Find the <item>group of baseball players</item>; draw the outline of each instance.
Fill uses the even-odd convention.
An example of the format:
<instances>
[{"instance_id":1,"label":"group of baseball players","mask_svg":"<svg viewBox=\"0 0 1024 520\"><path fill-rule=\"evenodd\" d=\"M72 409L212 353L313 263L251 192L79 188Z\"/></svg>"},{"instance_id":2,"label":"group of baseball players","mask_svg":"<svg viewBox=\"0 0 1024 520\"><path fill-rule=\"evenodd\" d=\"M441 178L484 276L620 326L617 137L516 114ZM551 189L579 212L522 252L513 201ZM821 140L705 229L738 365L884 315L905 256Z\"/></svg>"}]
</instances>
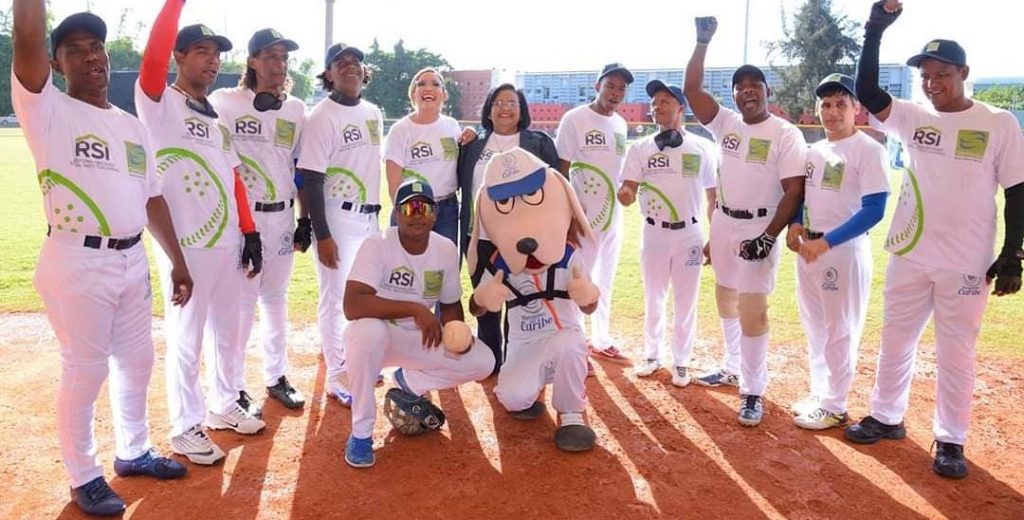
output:
<instances>
[{"instance_id":1,"label":"group of baseball players","mask_svg":"<svg viewBox=\"0 0 1024 520\"><path fill-rule=\"evenodd\" d=\"M488 98L481 137L441 113L447 94L441 72L424 68L408 85L412 112L394 125L384 143L382 112L361 95L372 77L361 50L341 43L329 48L319 80L327 96L310 111L288 93L288 55L299 46L273 29L258 30L249 40L246 72L239 87L209 93L232 42L201 24L178 28L185 0L166 0L151 30L134 92L138 118L109 104L105 22L88 12L67 17L47 36L44 0L15 0L12 99L36 165L48 226L34 281L59 342L62 366L57 398L57 432L74 502L90 515L120 514L126 506L104 479L93 435L95 400L108 375L116 444L115 473L173 479L187 474L184 464L160 455L149 441L146 397L154 360L149 269L140 233L147 226L158 245L157 262L165 299L166 378L171 450L196 464L212 464L225 457L206 429L229 429L248 436L263 430L262 410L244 386L245 347L259 306L264 382L268 396L288 408L303 408L304 396L287 380L287 294L295 253L315 246L319 291L318 320L329 394L353 412L345 459L354 468L374 465L375 388L384 367L398 366L385 408L421 403L428 392L482 379L502 368L504 331L478 340L463 321L460 253L459 154L476 142L479 162L521 146L567 176L581 204L594 238L580 243L579 254L600 292L590 320L589 357L634 366L636 377L649 377L661 368L667 293L674 291L671 384L739 387L738 423L751 427L761 423L768 379L769 299L783 252L775 243L785 229L785 246L796 253L799 314L808 339L809 393L791 406L796 426L813 430L846 426L845 437L856 444L902 438L918 340L933 313L936 329L935 473L957 479L968 474L963 449L970 420L976 342L989 294L1009 295L1020 290L1024 232L1024 138L1012 114L965 97L966 55L954 40L933 40L907 62L920 70L927 105L894 99L878 86L880 37L901 12L899 1L881 0L872 6L856 78L831 73L814 90L826 138L808 147L799 128L768 112L769 87L761 69L744 64L731 77L736 111L722 106L704 88L704 59L717 26L715 18L697 18L697 40L681 87L654 80L645 86L658 132L626 146L626 122L616 112L634 78L619 62L604 66L595 85L595 100L565 113L553 144L547 136L502 119L527 112L522 92L500 87ZM891 254L885 281L882 338L869 414L851 425L847 409L873 272L868 231L883 218L889 188L888 160L883 146L853 124L861 105L871 113L873 126L906 142L910 158L885 247ZM624 233L622 208L636 202L642 215L640 261L646 298L643 358L632 361L610 335L612 287ZM721 367L700 375L690 373L701 268L712 266L725 354ZM390 229L379 229L382 169L395 208ZM1005 193L1003 244L993 264L998 187ZM684 130L686 107L714 137L713 142ZM429 415L412 418L431 430L445 419ZM53 86L53 70L66 79L65 93ZM198 375L205 356L208 397ZM170 56L177 73L168 85Z\"/></svg>"}]
</instances>

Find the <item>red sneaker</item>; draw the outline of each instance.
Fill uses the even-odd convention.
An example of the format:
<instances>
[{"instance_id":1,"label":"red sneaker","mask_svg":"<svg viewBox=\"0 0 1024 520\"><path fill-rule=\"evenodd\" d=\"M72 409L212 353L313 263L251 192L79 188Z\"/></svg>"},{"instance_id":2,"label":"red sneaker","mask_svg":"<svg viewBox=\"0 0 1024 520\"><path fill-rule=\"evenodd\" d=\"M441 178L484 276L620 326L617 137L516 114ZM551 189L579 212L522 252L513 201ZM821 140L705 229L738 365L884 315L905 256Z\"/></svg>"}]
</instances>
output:
<instances>
[{"instance_id":1,"label":"red sneaker","mask_svg":"<svg viewBox=\"0 0 1024 520\"><path fill-rule=\"evenodd\" d=\"M596 359L609 361L614 363L628 366L633 364L632 359L623 354L619 349L613 345L603 350L599 350L592 348L590 351L590 355Z\"/></svg>"}]
</instances>

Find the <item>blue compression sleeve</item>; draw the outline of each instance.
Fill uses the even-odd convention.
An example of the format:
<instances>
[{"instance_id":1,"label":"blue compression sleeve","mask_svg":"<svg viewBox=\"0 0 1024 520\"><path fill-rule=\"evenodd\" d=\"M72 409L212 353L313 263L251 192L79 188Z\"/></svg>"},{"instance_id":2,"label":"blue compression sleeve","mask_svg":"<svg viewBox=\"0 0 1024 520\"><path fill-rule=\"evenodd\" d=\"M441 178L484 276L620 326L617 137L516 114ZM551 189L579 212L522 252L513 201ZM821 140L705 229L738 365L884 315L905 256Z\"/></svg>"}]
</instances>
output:
<instances>
[{"instance_id":1,"label":"blue compression sleeve","mask_svg":"<svg viewBox=\"0 0 1024 520\"><path fill-rule=\"evenodd\" d=\"M302 174L298 171L294 175L294 184L298 190L302 190L304 187L304 178Z\"/></svg>"},{"instance_id":2,"label":"blue compression sleeve","mask_svg":"<svg viewBox=\"0 0 1024 520\"><path fill-rule=\"evenodd\" d=\"M796 224L803 225L803 221L804 205L802 202L798 207L796 213L790 223L791 224Z\"/></svg>"},{"instance_id":3,"label":"blue compression sleeve","mask_svg":"<svg viewBox=\"0 0 1024 520\"><path fill-rule=\"evenodd\" d=\"M823 238L829 243L830 247L835 247L865 233L872 227L882 220L888 193L882 192L863 196L861 209L840 226L825 234Z\"/></svg>"}]
</instances>

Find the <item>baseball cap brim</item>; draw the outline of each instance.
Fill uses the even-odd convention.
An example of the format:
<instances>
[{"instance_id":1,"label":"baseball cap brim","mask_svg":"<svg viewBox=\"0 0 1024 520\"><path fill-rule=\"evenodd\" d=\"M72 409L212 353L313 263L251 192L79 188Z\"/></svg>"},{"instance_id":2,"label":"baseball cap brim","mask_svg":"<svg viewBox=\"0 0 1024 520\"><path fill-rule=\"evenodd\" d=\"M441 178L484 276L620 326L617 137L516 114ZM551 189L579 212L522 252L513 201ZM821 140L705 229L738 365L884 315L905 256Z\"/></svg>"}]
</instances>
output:
<instances>
[{"instance_id":1,"label":"baseball cap brim","mask_svg":"<svg viewBox=\"0 0 1024 520\"><path fill-rule=\"evenodd\" d=\"M744 65L736 69L732 77L731 84L733 87L746 77L753 77L763 83L767 84L766 76L761 69L753 65Z\"/></svg>"},{"instance_id":2,"label":"baseball cap brim","mask_svg":"<svg viewBox=\"0 0 1024 520\"><path fill-rule=\"evenodd\" d=\"M211 41L216 44L220 52L226 52L232 50L233 46L231 42L225 37L217 35L212 35L210 36L205 36L190 42L181 49L181 51L185 51L199 43L206 41Z\"/></svg>"},{"instance_id":3,"label":"baseball cap brim","mask_svg":"<svg viewBox=\"0 0 1024 520\"><path fill-rule=\"evenodd\" d=\"M400 197L402 198L397 198L395 204L400 205L415 199L421 199L430 203L430 204L434 204L433 198L424 193L418 192L410 192Z\"/></svg>"},{"instance_id":4,"label":"baseball cap brim","mask_svg":"<svg viewBox=\"0 0 1024 520\"><path fill-rule=\"evenodd\" d=\"M816 97L822 97L824 93L835 90L837 88L844 91L856 99L854 79L848 76L839 74L834 74L827 77L816 87L814 92Z\"/></svg>"},{"instance_id":5,"label":"baseball cap brim","mask_svg":"<svg viewBox=\"0 0 1024 520\"><path fill-rule=\"evenodd\" d=\"M653 98L658 91L666 91L681 103L685 103L681 89L678 93L672 88L660 80L653 80L648 82L645 89L649 97Z\"/></svg>"},{"instance_id":6,"label":"baseball cap brim","mask_svg":"<svg viewBox=\"0 0 1024 520\"><path fill-rule=\"evenodd\" d=\"M358 48L351 46L344 46L339 49L332 47L329 51L325 61L325 68L330 68L331 63L339 59L346 54L349 54L356 57L362 63L365 59L365 54Z\"/></svg>"},{"instance_id":7,"label":"baseball cap brim","mask_svg":"<svg viewBox=\"0 0 1024 520\"><path fill-rule=\"evenodd\" d=\"M293 52L299 49L299 45L292 40L283 38L273 40L256 49L252 49L256 52L251 52L251 54L254 54L264 50L278 44L282 44L288 52Z\"/></svg>"},{"instance_id":8,"label":"baseball cap brim","mask_svg":"<svg viewBox=\"0 0 1024 520\"><path fill-rule=\"evenodd\" d=\"M963 66L964 64L945 56L934 53L920 53L908 59L906 63L907 65L915 68L919 66L922 61L926 59L932 59L946 63L959 66Z\"/></svg>"}]
</instances>

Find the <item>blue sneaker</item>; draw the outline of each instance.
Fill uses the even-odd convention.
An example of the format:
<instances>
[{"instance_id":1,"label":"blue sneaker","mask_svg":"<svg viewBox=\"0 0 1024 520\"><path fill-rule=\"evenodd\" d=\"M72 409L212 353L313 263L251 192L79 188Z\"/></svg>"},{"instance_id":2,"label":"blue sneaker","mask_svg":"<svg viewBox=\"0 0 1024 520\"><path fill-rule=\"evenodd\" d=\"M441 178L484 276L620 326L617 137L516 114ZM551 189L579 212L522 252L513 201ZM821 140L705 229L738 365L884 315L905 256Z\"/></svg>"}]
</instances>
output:
<instances>
[{"instance_id":1,"label":"blue sneaker","mask_svg":"<svg viewBox=\"0 0 1024 520\"><path fill-rule=\"evenodd\" d=\"M119 476L126 477L140 475L147 475L163 480L182 478L187 472L185 466L178 462L167 458L158 456L152 448L141 456L131 460L123 460L115 457L114 466L115 473Z\"/></svg>"},{"instance_id":2,"label":"blue sneaker","mask_svg":"<svg viewBox=\"0 0 1024 520\"><path fill-rule=\"evenodd\" d=\"M104 478L100 476L79 487L71 489L71 500L87 514L97 516L117 516L123 514L126 508L126 504L108 485Z\"/></svg>"},{"instance_id":3,"label":"blue sneaker","mask_svg":"<svg viewBox=\"0 0 1024 520\"><path fill-rule=\"evenodd\" d=\"M366 468L375 465L375 456L373 450L373 442L372 437L363 439L355 437L350 435L346 445L345 456L345 460L348 465L357 468Z\"/></svg>"},{"instance_id":4,"label":"blue sneaker","mask_svg":"<svg viewBox=\"0 0 1024 520\"><path fill-rule=\"evenodd\" d=\"M403 392L413 396L418 396L419 394L414 393L410 388L405 380L404 373L402 368L398 368L394 373L394 378L395 382Z\"/></svg>"}]
</instances>

